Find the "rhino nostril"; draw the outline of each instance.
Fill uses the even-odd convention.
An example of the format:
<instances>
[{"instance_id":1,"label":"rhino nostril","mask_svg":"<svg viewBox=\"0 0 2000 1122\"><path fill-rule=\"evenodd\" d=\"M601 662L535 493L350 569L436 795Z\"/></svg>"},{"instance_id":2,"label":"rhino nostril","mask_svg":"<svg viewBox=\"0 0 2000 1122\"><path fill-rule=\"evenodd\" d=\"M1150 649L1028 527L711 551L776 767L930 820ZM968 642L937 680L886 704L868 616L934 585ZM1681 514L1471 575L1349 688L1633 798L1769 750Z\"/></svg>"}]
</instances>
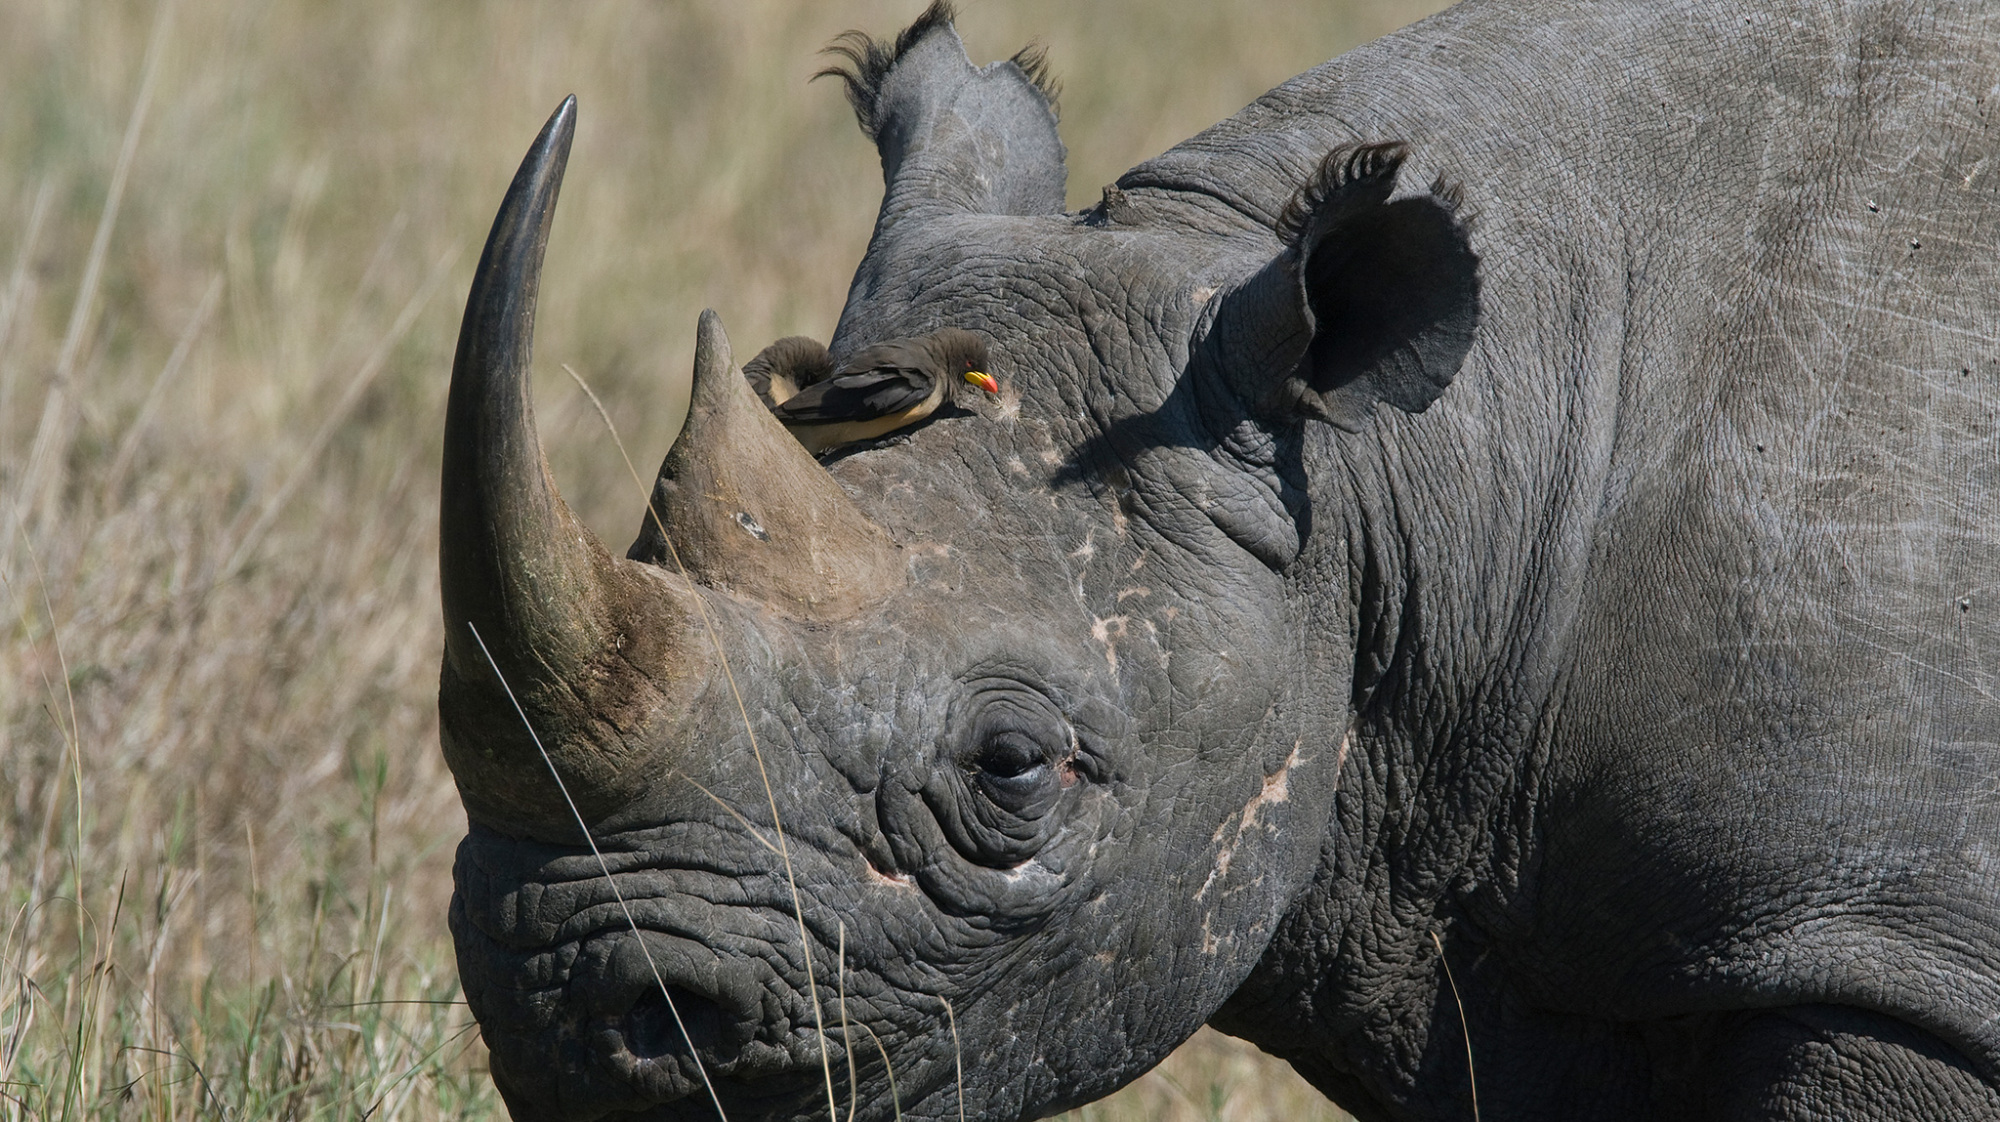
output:
<instances>
[{"instance_id":1,"label":"rhino nostril","mask_svg":"<svg viewBox=\"0 0 2000 1122\"><path fill-rule=\"evenodd\" d=\"M663 989L656 988L641 995L624 1017L627 1047L636 1058L652 1060L688 1055L691 1051L712 1053L737 1041L726 1040L729 1021L716 1001L678 986L668 986Z\"/></svg>"},{"instance_id":2,"label":"rhino nostril","mask_svg":"<svg viewBox=\"0 0 2000 1122\"><path fill-rule=\"evenodd\" d=\"M709 1075L765 1074L794 1066L784 1046L758 1044L759 1029L767 1022L763 986L751 963L722 957L693 940L651 931L610 933L587 941L579 952L567 997L603 1069L658 1104L700 1093Z\"/></svg>"}]
</instances>

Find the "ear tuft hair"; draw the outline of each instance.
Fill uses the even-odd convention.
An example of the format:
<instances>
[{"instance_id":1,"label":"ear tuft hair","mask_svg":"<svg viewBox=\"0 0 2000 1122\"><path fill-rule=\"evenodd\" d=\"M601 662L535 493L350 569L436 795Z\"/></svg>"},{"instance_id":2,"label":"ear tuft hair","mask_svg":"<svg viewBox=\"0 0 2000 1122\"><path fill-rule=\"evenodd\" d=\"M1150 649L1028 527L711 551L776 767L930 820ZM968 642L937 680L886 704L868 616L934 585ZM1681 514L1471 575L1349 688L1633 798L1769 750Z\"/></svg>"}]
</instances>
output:
<instances>
[{"instance_id":1,"label":"ear tuft hair","mask_svg":"<svg viewBox=\"0 0 2000 1122\"><path fill-rule=\"evenodd\" d=\"M1381 205L1393 190L1395 179L1410 152L1408 145L1399 141L1381 143L1341 145L1328 152L1311 175L1289 199L1277 219L1276 232L1286 244L1297 246L1307 235L1312 224L1332 225L1362 207Z\"/></svg>"},{"instance_id":2,"label":"ear tuft hair","mask_svg":"<svg viewBox=\"0 0 2000 1122\"><path fill-rule=\"evenodd\" d=\"M1048 60L1046 46L1037 42L1032 42L1013 55L1010 59L1047 101L1051 113L1060 118L1059 102L1061 91L1061 81L1056 77Z\"/></svg>"},{"instance_id":3,"label":"ear tuft hair","mask_svg":"<svg viewBox=\"0 0 2000 1122\"><path fill-rule=\"evenodd\" d=\"M860 30L844 31L820 53L842 56L846 61L817 71L812 78L833 77L841 80L863 133L872 140L879 139L880 124L879 99L882 82L898 61L933 29L956 22L956 8L949 0L935 1L893 40L878 40ZM1052 114L1059 114L1060 83L1049 64L1045 46L1032 42L1009 59L1047 101Z\"/></svg>"},{"instance_id":4,"label":"ear tuft hair","mask_svg":"<svg viewBox=\"0 0 2000 1122\"><path fill-rule=\"evenodd\" d=\"M929 7L892 41L875 39L861 30L849 30L840 34L821 53L843 56L847 63L829 66L815 73L812 78L834 77L843 81L847 98L854 109L861 129L871 140L877 139L880 126L878 106L881 83L898 60L934 29L954 23L956 12L951 0L933 0Z\"/></svg>"},{"instance_id":5,"label":"ear tuft hair","mask_svg":"<svg viewBox=\"0 0 2000 1122\"><path fill-rule=\"evenodd\" d=\"M1449 181L1441 172L1433 181L1429 188L1429 194L1448 210L1463 224L1469 224L1470 216L1464 207L1464 194L1462 185Z\"/></svg>"}]
</instances>

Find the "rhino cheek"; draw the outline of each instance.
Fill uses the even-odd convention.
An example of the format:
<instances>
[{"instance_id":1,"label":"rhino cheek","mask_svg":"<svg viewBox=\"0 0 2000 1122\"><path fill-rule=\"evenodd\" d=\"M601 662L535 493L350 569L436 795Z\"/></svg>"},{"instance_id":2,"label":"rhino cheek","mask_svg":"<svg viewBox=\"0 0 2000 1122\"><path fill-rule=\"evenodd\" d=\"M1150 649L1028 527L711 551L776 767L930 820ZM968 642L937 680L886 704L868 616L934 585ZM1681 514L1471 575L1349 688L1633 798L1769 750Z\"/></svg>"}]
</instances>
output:
<instances>
[{"instance_id":1,"label":"rhino cheek","mask_svg":"<svg viewBox=\"0 0 2000 1122\"><path fill-rule=\"evenodd\" d=\"M1250 714L1216 703L1184 715L1182 727L1148 736L1142 729L1123 739L1113 768L1089 799L1068 807L1061 829L1030 861L1004 872L972 866L951 847L929 806L915 809L920 793L904 789L902 810L884 809L911 861L925 853L947 855L916 867L916 881L939 907L1000 940L975 952L984 969L959 977L953 993L971 1064L981 1069L974 1093L996 1099L996 1113L1049 1110L1107 1092L1160 1059L1203 1022L1252 970L1280 914L1309 871L1279 839L1321 828L1338 771L1338 745L1309 751L1303 734L1323 716L1338 720L1344 705L1300 707L1271 686L1289 679L1252 659L1236 668L1265 689L1234 683L1235 673L1203 676L1218 693L1244 698ZM1242 752L1249 738L1280 738L1288 750L1273 763Z\"/></svg>"}]
</instances>

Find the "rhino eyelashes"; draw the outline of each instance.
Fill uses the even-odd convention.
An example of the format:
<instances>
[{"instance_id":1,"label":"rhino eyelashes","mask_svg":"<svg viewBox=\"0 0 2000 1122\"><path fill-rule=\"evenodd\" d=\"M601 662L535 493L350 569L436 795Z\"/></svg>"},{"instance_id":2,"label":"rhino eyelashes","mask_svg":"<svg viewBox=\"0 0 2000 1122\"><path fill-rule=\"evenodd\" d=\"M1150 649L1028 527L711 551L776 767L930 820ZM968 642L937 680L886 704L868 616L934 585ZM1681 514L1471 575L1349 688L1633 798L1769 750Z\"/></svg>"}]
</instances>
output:
<instances>
[{"instance_id":1,"label":"rhino eyelashes","mask_svg":"<svg viewBox=\"0 0 2000 1122\"><path fill-rule=\"evenodd\" d=\"M1048 752L1044 746L1022 733L1006 731L987 739L974 756L970 768L981 791L997 805L1015 814L1037 809L1046 810L1047 796L1058 790Z\"/></svg>"},{"instance_id":2,"label":"rhino eyelashes","mask_svg":"<svg viewBox=\"0 0 2000 1122\"><path fill-rule=\"evenodd\" d=\"M1045 765L1046 760L1041 747L1020 734L1008 732L990 739L974 761L974 767L981 772L999 779L1014 779L1023 777Z\"/></svg>"}]
</instances>

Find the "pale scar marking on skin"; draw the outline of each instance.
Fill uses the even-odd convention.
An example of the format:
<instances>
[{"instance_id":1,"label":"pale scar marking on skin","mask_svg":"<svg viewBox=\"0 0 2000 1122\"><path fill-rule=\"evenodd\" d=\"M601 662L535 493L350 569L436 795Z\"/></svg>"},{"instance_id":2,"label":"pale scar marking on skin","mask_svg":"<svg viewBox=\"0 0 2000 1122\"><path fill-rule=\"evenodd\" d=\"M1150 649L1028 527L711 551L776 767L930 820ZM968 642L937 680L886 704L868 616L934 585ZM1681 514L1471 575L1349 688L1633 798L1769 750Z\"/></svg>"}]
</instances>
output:
<instances>
[{"instance_id":1,"label":"pale scar marking on skin","mask_svg":"<svg viewBox=\"0 0 2000 1122\"><path fill-rule=\"evenodd\" d=\"M1289 773L1301 760L1302 740L1298 740L1278 770L1264 778L1260 791L1249 800L1238 814L1232 817L1237 823L1234 835L1222 847L1217 856L1215 866L1193 898L1199 902L1216 882L1227 876L1235 852L1247 832L1257 824L1260 812L1266 807L1285 803L1289 798ZM1230 824L1226 818L1211 837L1211 844L1221 844ZM1345 738L1340 751L1345 752Z\"/></svg>"},{"instance_id":2,"label":"pale scar marking on skin","mask_svg":"<svg viewBox=\"0 0 2000 1122\"><path fill-rule=\"evenodd\" d=\"M1016 883L1029 876L1040 871L1042 867L1038 861L1030 860L1022 864L1002 871L1002 877L1010 883Z\"/></svg>"},{"instance_id":3,"label":"pale scar marking on skin","mask_svg":"<svg viewBox=\"0 0 2000 1122\"><path fill-rule=\"evenodd\" d=\"M1094 539L1094 529L1087 529L1085 541L1076 549L1067 555L1071 559L1075 560L1088 561L1093 557L1095 552Z\"/></svg>"},{"instance_id":4,"label":"pale scar marking on skin","mask_svg":"<svg viewBox=\"0 0 2000 1122\"><path fill-rule=\"evenodd\" d=\"M1118 660L1116 642L1125 637L1131 617L1123 615L1107 617L1094 617L1091 632L1093 639L1104 645L1109 668L1115 674L1118 668Z\"/></svg>"},{"instance_id":5,"label":"pale scar marking on skin","mask_svg":"<svg viewBox=\"0 0 2000 1122\"><path fill-rule=\"evenodd\" d=\"M869 868L870 878L877 883L883 884L894 888L907 890L914 888L914 881L908 874L898 873L886 873L870 864Z\"/></svg>"}]
</instances>

